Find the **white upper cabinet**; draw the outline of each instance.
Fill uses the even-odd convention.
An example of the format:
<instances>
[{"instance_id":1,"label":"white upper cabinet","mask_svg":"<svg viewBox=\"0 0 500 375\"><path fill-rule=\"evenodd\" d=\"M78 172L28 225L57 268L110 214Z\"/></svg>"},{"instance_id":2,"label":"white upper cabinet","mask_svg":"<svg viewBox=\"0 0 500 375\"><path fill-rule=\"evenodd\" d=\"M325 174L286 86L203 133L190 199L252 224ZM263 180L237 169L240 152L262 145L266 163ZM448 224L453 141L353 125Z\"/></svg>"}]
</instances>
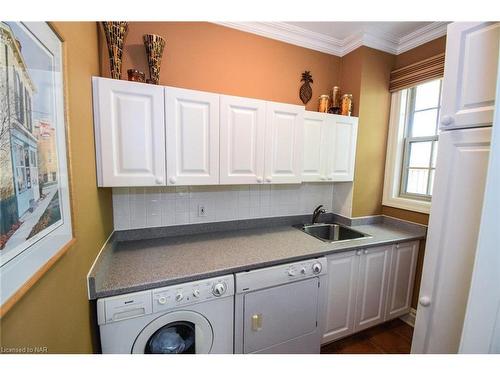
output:
<instances>
[{"instance_id":1,"label":"white upper cabinet","mask_svg":"<svg viewBox=\"0 0 500 375\"><path fill-rule=\"evenodd\" d=\"M411 307L411 302L418 252L419 241L397 244L393 246L391 258L389 282L388 295L386 307L386 313L385 320L389 320L405 314L409 312Z\"/></svg>"},{"instance_id":2,"label":"white upper cabinet","mask_svg":"<svg viewBox=\"0 0 500 375\"><path fill-rule=\"evenodd\" d=\"M164 95L162 87L117 80L93 77L93 90L94 120L96 147L96 159L98 186L153 186L165 184L165 133L164 110Z\"/></svg>"},{"instance_id":3,"label":"white upper cabinet","mask_svg":"<svg viewBox=\"0 0 500 375\"><path fill-rule=\"evenodd\" d=\"M354 177L354 173L358 124L358 118L354 117L335 115L331 115L334 119L335 125L334 129L335 133L334 139L333 154L332 161L333 165L327 170L327 176L335 181L353 181Z\"/></svg>"},{"instance_id":4,"label":"white upper cabinet","mask_svg":"<svg viewBox=\"0 0 500 375\"><path fill-rule=\"evenodd\" d=\"M357 118L323 113L306 111L304 117L303 150L303 158L302 181L353 181L354 171L357 134Z\"/></svg>"},{"instance_id":5,"label":"white upper cabinet","mask_svg":"<svg viewBox=\"0 0 500 375\"><path fill-rule=\"evenodd\" d=\"M492 126L493 119L499 51L500 29L500 23L458 22L448 25L445 64L445 68L442 92L441 123L441 129Z\"/></svg>"},{"instance_id":6,"label":"white upper cabinet","mask_svg":"<svg viewBox=\"0 0 500 375\"><path fill-rule=\"evenodd\" d=\"M327 114L316 112L306 111L304 115L303 144L303 160L302 181L319 181L326 180L325 172L326 153L328 146L328 137L325 136L325 132L329 118ZM333 139L332 137L330 146L333 146Z\"/></svg>"},{"instance_id":7,"label":"white upper cabinet","mask_svg":"<svg viewBox=\"0 0 500 375\"><path fill-rule=\"evenodd\" d=\"M303 142L302 140L304 107L295 105L270 102L266 102L266 128L265 151L265 182L270 183L300 183L302 180L302 154Z\"/></svg>"},{"instance_id":8,"label":"white upper cabinet","mask_svg":"<svg viewBox=\"0 0 500 375\"><path fill-rule=\"evenodd\" d=\"M220 100L220 184L254 184L263 182L264 174L264 159L266 116L266 101L238 97L221 95Z\"/></svg>"},{"instance_id":9,"label":"white upper cabinet","mask_svg":"<svg viewBox=\"0 0 500 375\"><path fill-rule=\"evenodd\" d=\"M168 87L165 90L165 103L167 139L166 143L167 165L167 185L211 185L219 183L219 95L205 92Z\"/></svg>"},{"instance_id":10,"label":"white upper cabinet","mask_svg":"<svg viewBox=\"0 0 500 375\"><path fill-rule=\"evenodd\" d=\"M265 101L178 88L93 77L94 99L94 115L98 180L98 186L130 186L244 184L265 184L300 183L304 181L353 181L357 131L357 118L314 112L306 112L303 106Z\"/></svg>"}]
</instances>

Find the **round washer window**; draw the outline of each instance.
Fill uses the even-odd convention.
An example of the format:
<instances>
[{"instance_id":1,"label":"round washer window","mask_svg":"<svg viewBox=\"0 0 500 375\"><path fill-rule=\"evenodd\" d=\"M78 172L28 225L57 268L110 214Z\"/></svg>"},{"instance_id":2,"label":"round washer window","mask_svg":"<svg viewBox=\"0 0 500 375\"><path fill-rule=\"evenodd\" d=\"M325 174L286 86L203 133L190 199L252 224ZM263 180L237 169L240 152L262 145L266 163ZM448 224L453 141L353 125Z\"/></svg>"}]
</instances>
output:
<instances>
[{"instance_id":1,"label":"round washer window","mask_svg":"<svg viewBox=\"0 0 500 375\"><path fill-rule=\"evenodd\" d=\"M146 344L145 351L146 354L195 354L195 324L188 322L174 322L162 327L153 334Z\"/></svg>"},{"instance_id":2,"label":"round washer window","mask_svg":"<svg viewBox=\"0 0 500 375\"><path fill-rule=\"evenodd\" d=\"M193 311L173 311L160 316L146 325L137 337L132 348L132 353L137 353L150 354L156 353L161 354L190 353L205 354L210 353L213 342L213 332L212 327L207 319L202 315Z\"/></svg>"}]
</instances>

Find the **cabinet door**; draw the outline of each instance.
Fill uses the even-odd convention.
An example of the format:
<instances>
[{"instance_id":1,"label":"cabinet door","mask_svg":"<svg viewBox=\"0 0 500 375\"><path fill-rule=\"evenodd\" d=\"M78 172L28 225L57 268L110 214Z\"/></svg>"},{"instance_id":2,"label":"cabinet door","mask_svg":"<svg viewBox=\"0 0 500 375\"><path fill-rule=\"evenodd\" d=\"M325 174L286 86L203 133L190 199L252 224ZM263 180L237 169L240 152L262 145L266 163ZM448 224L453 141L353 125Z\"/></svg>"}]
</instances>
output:
<instances>
[{"instance_id":1,"label":"cabinet door","mask_svg":"<svg viewBox=\"0 0 500 375\"><path fill-rule=\"evenodd\" d=\"M459 22L448 25L446 48L445 67L442 92L441 129L474 127L492 125L493 119L496 83L498 65L500 30L500 23Z\"/></svg>"},{"instance_id":2,"label":"cabinet door","mask_svg":"<svg viewBox=\"0 0 500 375\"><path fill-rule=\"evenodd\" d=\"M477 245L491 142L491 127L454 131L445 131L440 133L437 160L436 177L433 190L433 201L430 216L418 306L411 353L454 353L458 351L464 320Z\"/></svg>"},{"instance_id":3,"label":"cabinet door","mask_svg":"<svg viewBox=\"0 0 500 375\"><path fill-rule=\"evenodd\" d=\"M304 107L294 105L270 102L266 102L266 134L265 157L265 182L270 183L300 183L302 173L302 145L303 121Z\"/></svg>"},{"instance_id":4,"label":"cabinet door","mask_svg":"<svg viewBox=\"0 0 500 375\"><path fill-rule=\"evenodd\" d=\"M263 182L264 166L265 129L266 121L266 101L222 95L220 99L220 121L220 184L254 184Z\"/></svg>"},{"instance_id":5,"label":"cabinet door","mask_svg":"<svg viewBox=\"0 0 500 375\"><path fill-rule=\"evenodd\" d=\"M329 342L354 333L354 317L356 297L356 287L358 276L359 258L358 251L351 251L349 252L331 255L327 257L328 267L327 306L327 310L324 328L322 343Z\"/></svg>"},{"instance_id":6,"label":"cabinet door","mask_svg":"<svg viewBox=\"0 0 500 375\"><path fill-rule=\"evenodd\" d=\"M94 124L95 130L96 158L98 185L102 187L135 186L152 186L165 184L165 133L163 88L157 86L103 78L93 77Z\"/></svg>"},{"instance_id":7,"label":"cabinet door","mask_svg":"<svg viewBox=\"0 0 500 375\"><path fill-rule=\"evenodd\" d=\"M392 249L390 271L388 292L386 308L385 320L389 320L405 314L409 312L411 307L411 302L415 273L419 242L415 241L413 242L404 243L393 245Z\"/></svg>"},{"instance_id":8,"label":"cabinet door","mask_svg":"<svg viewBox=\"0 0 500 375\"><path fill-rule=\"evenodd\" d=\"M219 95L205 92L168 87L165 89L166 107L167 152L167 165L168 185L210 185L219 183Z\"/></svg>"},{"instance_id":9,"label":"cabinet door","mask_svg":"<svg viewBox=\"0 0 500 375\"><path fill-rule=\"evenodd\" d=\"M325 160L325 152L327 149L326 143L327 139L324 135L326 124L328 121L328 115L324 113L306 111L304 117L303 142L303 158L302 181L323 181L326 179L324 174Z\"/></svg>"},{"instance_id":10,"label":"cabinet door","mask_svg":"<svg viewBox=\"0 0 500 375\"><path fill-rule=\"evenodd\" d=\"M383 322L385 317L385 305L389 266L391 246L383 246L381 247L376 247L363 250L360 260L358 283L357 288L356 309L354 329L355 332L359 331Z\"/></svg>"},{"instance_id":11,"label":"cabinet door","mask_svg":"<svg viewBox=\"0 0 500 375\"><path fill-rule=\"evenodd\" d=\"M353 181L355 161L357 136L358 122L358 118L346 116L333 115L335 123L335 139L333 149L333 157L327 175L335 181Z\"/></svg>"}]
</instances>

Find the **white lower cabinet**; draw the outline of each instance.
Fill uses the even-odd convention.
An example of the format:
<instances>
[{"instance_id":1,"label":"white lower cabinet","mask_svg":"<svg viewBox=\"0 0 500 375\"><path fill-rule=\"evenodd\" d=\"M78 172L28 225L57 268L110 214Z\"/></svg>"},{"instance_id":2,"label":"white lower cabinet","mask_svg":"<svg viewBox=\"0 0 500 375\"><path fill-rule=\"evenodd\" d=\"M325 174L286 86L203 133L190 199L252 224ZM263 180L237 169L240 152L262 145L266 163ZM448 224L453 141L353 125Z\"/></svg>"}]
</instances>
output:
<instances>
[{"instance_id":1,"label":"white lower cabinet","mask_svg":"<svg viewBox=\"0 0 500 375\"><path fill-rule=\"evenodd\" d=\"M359 331L383 322L385 317L385 307L387 284L389 273L390 258L392 246L384 246L364 249L360 258L356 302L356 308L354 324L354 330Z\"/></svg>"},{"instance_id":2,"label":"white lower cabinet","mask_svg":"<svg viewBox=\"0 0 500 375\"><path fill-rule=\"evenodd\" d=\"M375 247L350 251L327 256L328 266L327 306L322 343L330 342L403 315L409 312L415 275L416 261L418 253L418 241L414 241L392 245Z\"/></svg>"},{"instance_id":3,"label":"white lower cabinet","mask_svg":"<svg viewBox=\"0 0 500 375\"><path fill-rule=\"evenodd\" d=\"M386 305L385 320L389 320L410 312L411 307L411 303L419 245L418 240L413 242L403 243L395 245L392 252L387 301Z\"/></svg>"},{"instance_id":4,"label":"white lower cabinet","mask_svg":"<svg viewBox=\"0 0 500 375\"><path fill-rule=\"evenodd\" d=\"M328 298L326 318L324 326L325 330L323 337L323 343L335 340L353 333L354 329L354 314L356 298L356 291L358 275L359 257L356 250L343 253L335 254L327 257L328 268L328 283L327 287L328 293Z\"/></svg>"}]
</instances>

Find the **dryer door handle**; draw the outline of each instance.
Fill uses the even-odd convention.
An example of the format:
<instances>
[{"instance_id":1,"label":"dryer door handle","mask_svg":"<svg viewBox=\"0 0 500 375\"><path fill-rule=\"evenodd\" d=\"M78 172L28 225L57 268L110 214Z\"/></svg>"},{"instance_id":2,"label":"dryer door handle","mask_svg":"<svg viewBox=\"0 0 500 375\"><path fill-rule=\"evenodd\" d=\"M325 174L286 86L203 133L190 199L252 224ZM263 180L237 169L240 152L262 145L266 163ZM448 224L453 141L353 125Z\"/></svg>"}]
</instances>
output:
<instances>
[{"instance_id":1,"label":"dryer door handle","mask_svg":"<svg viewBox=\"0 0 500 375\"><path fill-rule=\"evenodd\" d=\"M258 331L262 330L262 314L253 314L251 318L252 322L252 331Z\"/></svg>"}]
</instances>

